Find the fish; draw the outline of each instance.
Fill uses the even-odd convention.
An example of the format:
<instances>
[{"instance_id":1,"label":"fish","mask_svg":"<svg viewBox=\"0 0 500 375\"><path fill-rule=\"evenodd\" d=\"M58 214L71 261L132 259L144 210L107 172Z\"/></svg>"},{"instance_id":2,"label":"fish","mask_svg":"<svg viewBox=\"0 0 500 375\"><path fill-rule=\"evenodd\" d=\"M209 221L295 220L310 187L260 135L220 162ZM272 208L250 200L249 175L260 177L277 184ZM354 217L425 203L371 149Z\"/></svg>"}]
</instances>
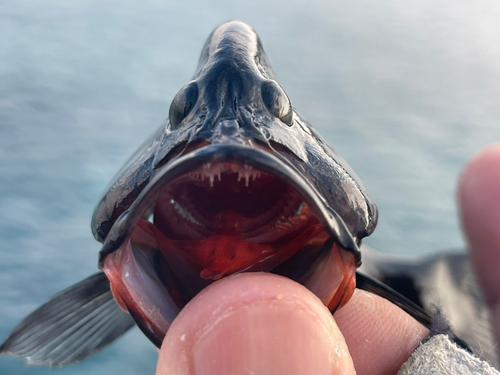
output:
<instances>
[{"instance_id":1,"label":"fish","mask_svg":"<svg viewBox=\"0 0 500 375\"><path fill-rule=\"evenodd\" d=\"M91 225L93 236L102 244L98 262L99 272L58 294L23 320L0 346L0 352L26 357L30 364L63 365L82 360L106 346L137 325L155 346L160 347L170 325L182 308L205 287L222 278L242 272L272 272L295 280L316 294L332 313L347 303L357 286L385 296L425 324L430 325L429 315L403 296L373 279L356 272L361 263L360 243L375 230L378 216L377 207L362 181L347 163L296 110L278 80L269 58L257 33L248 25L239 21L230 21L219 26L211 33L203 47L196 72L190 81L180 89L171 102L167 119L132 156L107 187L93 214Z\"/></svg>"}]
</instances>

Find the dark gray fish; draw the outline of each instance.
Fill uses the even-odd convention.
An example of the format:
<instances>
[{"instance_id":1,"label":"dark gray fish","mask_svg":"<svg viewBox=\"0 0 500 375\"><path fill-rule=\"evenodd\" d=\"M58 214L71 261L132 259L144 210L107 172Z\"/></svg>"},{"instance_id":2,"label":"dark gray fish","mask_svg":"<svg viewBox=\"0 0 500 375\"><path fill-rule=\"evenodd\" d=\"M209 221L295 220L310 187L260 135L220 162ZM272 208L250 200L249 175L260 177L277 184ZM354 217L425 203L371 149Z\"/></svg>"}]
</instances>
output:
<instances>
[{"instance_id":1,"label":"dark gray fish","mask_svg":"<svg viewBox=\"0 0 500 375\"><path fill-rule=\"evenodd\" d=\"M96 239L103 243L99 259L101 272L59 294L24 320L0 347L0 351L28 357L31 363L64 364L83 359L125 333L135 322L156 346L160 345L171 322L186 303L211 282L231 274L247 271L265 271L287 276L303 284L316 294L332 312L348 301L356 284L355 270L361 263L360 242L376 227L377 209L362 182L349 166L293 108L288 97L277 81L275 73L259 38L252 28L242 22L234 21L219 26L209 37L203 48L196 74L173 99L167 120L132 157L113 180L98 204L92 219L92 230ZM358 275L358 284L387 297L425 324L430 324L429 316L406 298L366 277Z\"/></svg>"},{"instance_id":2,"label":"dark gray fish","mask_svg":"<svg viewBox=\"0 0 500 375\"><path fill-rule=\"evenodd\" d=\"M376 223L377 211L361 181L351 169L293 109L289 99L277 82L275 73L256 33L245 23L231 22L218 27L208 39L203 49L197 71L191 81L183 87L172 101L168 121L141 149L135 158L114 180L96 208L92 225L95 238L103 242L99 264L110 280L113 293L120 305L134 317L135 321L152 342L159 346L170 323L184 305L205 286L221 277L244 271L270 271L285 275L302 283L315 292L332 311L347 301L354 289L355 267L360 264L359 242L372 232Z\"/></svg>"}]
</instances>

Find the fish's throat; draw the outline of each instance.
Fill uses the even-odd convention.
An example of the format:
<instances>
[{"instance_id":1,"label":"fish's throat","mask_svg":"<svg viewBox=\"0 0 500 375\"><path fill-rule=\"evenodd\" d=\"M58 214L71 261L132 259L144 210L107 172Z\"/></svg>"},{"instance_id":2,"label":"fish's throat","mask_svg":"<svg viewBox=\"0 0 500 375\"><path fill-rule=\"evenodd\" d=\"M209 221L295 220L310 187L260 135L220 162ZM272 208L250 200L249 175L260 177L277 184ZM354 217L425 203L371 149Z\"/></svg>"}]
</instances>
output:
<instances>
[{"instance_id":1,"label":"fish's throat","mask_svg":"<svg viewBox=\"0 0 500 375\"><path fill-rule=\"evenodd\" d=\"M324 229L318 224L312 225L289 237L285 243L276 243L272 244L262 243L253 243L243 238L241 234L233 230L229 230L224 234L215 235L202 240L171 240L166 237L151 223L145 220L140 220L130 239L134 245L142 249L158 249L167 261L174 257L179 258L192 267L199 270L200 278L208 280L216 280L235 273L251 270L256 271L266 271L288 259L319 235Z\"/></svg>"}]
</instances>

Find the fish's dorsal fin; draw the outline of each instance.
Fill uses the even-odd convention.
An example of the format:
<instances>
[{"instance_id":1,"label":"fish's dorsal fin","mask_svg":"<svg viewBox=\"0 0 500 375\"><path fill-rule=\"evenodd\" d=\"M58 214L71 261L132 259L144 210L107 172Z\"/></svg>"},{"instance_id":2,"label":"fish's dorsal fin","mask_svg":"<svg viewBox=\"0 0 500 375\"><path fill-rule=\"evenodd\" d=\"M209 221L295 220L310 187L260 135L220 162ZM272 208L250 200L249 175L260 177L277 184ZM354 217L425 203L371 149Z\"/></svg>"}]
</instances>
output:
<instances>
[{"instance_id":1,"label":"fish's dorsal fin","mask_svg":"<svg viewBox=\"0 0 500 375\"><path fill-rule=\"evenodd\" d=\"M373 293L388 300L399 307L418 321L426 327L430 329L432 324L431 316L421 307L390 287L371 277L356 271L356 287L363 290Z\"/></svg>"},{"instance_id":2,"label":"fish's dorsal fin","mask_svg":"<svg viewBox=\"0 0 500 375\"><path fill-rule=\"evenodd\" d=\"M27 364L56 366L70 364L84 359L93 354L114 341L135 325L133 319L120 308L113 299L108 280L103 272L99 272L60 292L24 319L14 330L0 346L0 354L12 354L27 358Z\"/></svg>"}]
</instances>

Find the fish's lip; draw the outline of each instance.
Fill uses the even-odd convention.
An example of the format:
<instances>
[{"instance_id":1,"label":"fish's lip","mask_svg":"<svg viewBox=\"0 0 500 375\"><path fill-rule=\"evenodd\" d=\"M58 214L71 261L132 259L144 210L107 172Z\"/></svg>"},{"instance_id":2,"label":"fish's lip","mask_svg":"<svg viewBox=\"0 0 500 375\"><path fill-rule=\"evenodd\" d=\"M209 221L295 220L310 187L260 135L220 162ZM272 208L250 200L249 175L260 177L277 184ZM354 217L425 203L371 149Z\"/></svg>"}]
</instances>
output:
<instances>
[{"instance_id":1,"label":"fish's lip","mask_svg":"<svg viewBox=\"0 0 500 375\"><path fill-rule=\"evenodd\" d=\"M361 255L358 245L342 219L335 210L327 205L320 195L296 169L281 159L278 155L260 148L237 144L219 144L206 145L181 156L161 167L154 177L142 191L129 208L118 217L108 234L99 253L98 266L101 270L106 256L117 250L131 234L139 219L143 218L148 210L157 199L160 188L170 181L181 176L189 171L202 166L207 163L228 162L236 162L253 167L282 179L296 189L301 195L323 227L339 244L343 249L353 254L358 266L361 264Z\"/></svg>"}]
</instances>

